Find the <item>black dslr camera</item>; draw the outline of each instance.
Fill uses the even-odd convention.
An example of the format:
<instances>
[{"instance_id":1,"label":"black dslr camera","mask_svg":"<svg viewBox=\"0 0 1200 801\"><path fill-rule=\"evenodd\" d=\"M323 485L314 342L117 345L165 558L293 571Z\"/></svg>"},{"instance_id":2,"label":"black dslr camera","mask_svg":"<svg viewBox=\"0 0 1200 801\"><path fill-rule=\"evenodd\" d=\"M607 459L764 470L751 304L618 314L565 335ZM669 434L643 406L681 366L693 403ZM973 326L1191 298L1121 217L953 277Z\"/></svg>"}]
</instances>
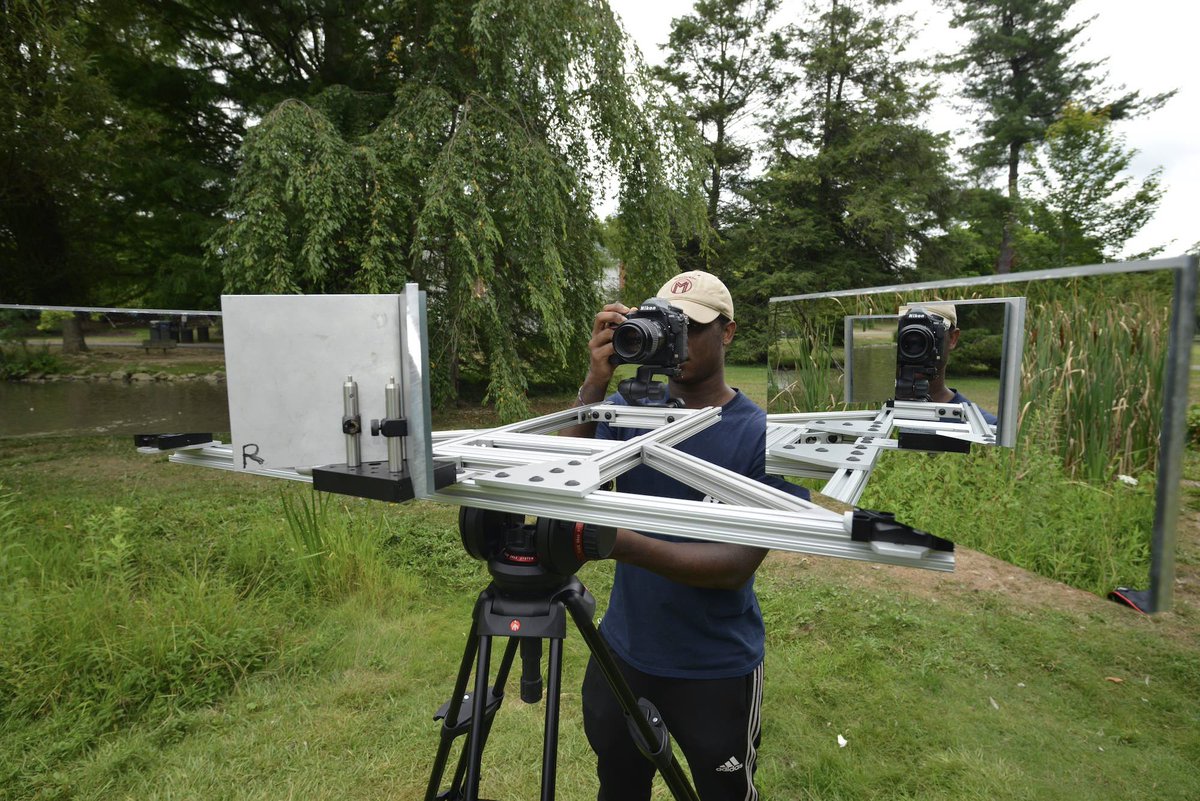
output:
<instances>
[{"instance_id":1,"label":"black dslr camera","mask_svg":"<svg viewBox=\"0 0 1200 801\"><path fill-rule=\"evenodd\" d=\"M667 374L677 374L678 367L687 357L687 333L688 319L682 311L659 298L653 297L647 300L614 330L613 343L615 354L612 359L613 364L630 363L662 367Z\"/></svg>"},{"instance_id":2,"label":"black dslr camera","mask_svg":"<svg viewBox=\"0 0 1200 801\"><path fill-rule=\"evenodd\" d=\"M609 360L615 365L628 363L640 365L636 378L621 381L617 389L630 404L679 406L678 403L667 401L665 384L651 380L655 373L677 376L688 355L688 318L680 309L657 297L651 297L627 316L626 320L613 330L614 355Z\"/></svg>"},{"instance_id":3,"label":"black dslr camera","mask_svg":"<svg viewBox=\"0 0 1200 801\"><path fill-rule=\"evenodd\" d=\"M898 323L897 345L897 367L895 393L895 400L931 401L929 381L936 376L945 360L948 350L949 323L938 316L927 312L920 308L915 308L902 315Z\"/></svg>"}]
</instances>

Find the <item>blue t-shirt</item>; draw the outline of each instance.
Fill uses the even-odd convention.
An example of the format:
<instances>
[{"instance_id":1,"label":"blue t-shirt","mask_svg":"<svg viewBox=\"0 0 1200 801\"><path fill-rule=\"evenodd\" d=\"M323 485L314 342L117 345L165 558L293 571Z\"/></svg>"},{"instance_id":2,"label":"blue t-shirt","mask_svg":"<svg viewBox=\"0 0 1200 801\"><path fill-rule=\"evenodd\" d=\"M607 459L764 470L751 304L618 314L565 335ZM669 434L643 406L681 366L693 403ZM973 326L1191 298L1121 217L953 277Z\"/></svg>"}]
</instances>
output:
<instances>
[{"instance_id":1,"label":"blue t-shirt","mask_svg":"<svg viewBox=\"0 0 1200 801\"><path fill-rule=\"evenodd\" d=\"M764 626L752 579L736 591L687 586L638 567L618 562L608 609L600 626L610 647L620 658L642 672L663 677L699 679L729 678L748 674L755 669L764 657ZM676 445L675 449L807 499L808 490L765 473L766 413L738 390L734 398L722 407L720 421ZM704 494L643 464L617 478L617 490L660 497L701 501ZM599 422L596 438L628 440L647 432L643 429L616 428ZM672 542L695 541L642 531L645 535ZM607 398L608 403L628 405L619 394Z\"/></svg>"}]
</instances>

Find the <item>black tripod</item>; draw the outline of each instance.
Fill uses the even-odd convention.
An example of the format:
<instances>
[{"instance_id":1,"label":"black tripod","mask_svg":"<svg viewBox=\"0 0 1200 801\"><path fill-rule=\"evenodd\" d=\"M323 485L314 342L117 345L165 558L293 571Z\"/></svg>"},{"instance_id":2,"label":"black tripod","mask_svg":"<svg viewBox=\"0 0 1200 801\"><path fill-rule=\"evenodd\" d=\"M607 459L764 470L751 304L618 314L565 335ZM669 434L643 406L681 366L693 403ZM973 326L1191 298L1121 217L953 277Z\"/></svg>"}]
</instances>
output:
<instances>
[{"instance_id":1,"label":"black tripod","mask_svg":"<svg viewBox=\"0 0 1200 801\"><path fill-rule=\"evenodd\" d=\"M460 535L469 554L487 561L493 580L475 604L472 625L452 696L434 717L443 721L438 748L425 801L479 801L481 759L494 717L502 703L509 673L519 648L522 656L521 698L530 704L541 698L540 660L543 640L549 640L546 710L542 762L541 801L552 801L555 795L559 710L562 674L562 649L568 612L624 711L631 734L643 754L655 764L677 801L699 801L695 792L671 748L669 732L651 702L635 698L593 622L596 601L573 574L586 560L605 557L613 546L613 530L543 519L530 526L515 515L465 508L460 513ZM494 683L489 687L492 637L509 637ZM466 736L449 788L440 789L455 738ZM474 663L474 690L466 692Z\"/></svg>"}]
</instances>

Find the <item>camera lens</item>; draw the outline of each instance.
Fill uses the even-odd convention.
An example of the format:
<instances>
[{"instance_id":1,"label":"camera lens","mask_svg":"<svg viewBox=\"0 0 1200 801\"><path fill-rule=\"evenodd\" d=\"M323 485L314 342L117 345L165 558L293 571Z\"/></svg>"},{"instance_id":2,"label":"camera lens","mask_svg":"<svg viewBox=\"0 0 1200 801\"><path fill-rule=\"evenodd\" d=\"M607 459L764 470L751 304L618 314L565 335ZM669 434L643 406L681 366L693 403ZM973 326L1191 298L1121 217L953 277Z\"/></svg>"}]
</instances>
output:
<instances>
[{"instance_id":1,"label":"camera lens","mask_svg":"<svg viewBox=\"0 0 1200 801\"><path fill-rule=\"evenodd\" d=\"M926 327L914 325L903 328L898 335L898 346L900 357L906 361L915 362L923 361L931 356L934 344L933 336Z\"/></svg>"},{"instance_id":2,"label":"camera lens","mask_svg":"<svg viewBox=\"0 0 1200 801\"><path fill-rule=\"evenodd\" d=\"M655 353L662 342L662 332L660 326L647 320L637 319L630 319L615 328L613 339L614 350L618 356L629 362L640 363Z\"/></svg>"}]
</instances>

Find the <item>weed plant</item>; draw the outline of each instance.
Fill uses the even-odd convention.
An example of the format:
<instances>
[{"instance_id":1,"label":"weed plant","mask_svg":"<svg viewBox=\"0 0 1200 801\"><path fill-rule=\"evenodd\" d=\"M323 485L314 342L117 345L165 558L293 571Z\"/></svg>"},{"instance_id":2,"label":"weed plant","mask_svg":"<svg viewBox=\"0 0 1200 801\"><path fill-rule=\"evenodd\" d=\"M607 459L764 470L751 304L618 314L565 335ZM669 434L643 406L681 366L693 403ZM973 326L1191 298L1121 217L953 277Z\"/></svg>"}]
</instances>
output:
<instances>
[{"instance_id":1,"label":"weed plant","mask_svg":"<svg viewBox=\"0 0 1200 801\"><path fill-rule=\"evenodd\" d=\"M340 600L358 592L375 597L386 588L385 569L379 554L379 531L378 526L356 525L357 518L350 516L345 506L333 513L337 501L329 494L313 492L308 494L283 492L281 496L281 505L287 525L294 560L307 590L325 599Z\"/></svg>"},{"instance_id":2,"label":"weed plant","mask_svg":"<svg viewBox=\"0 0 1200 801\"><path fill-rule=\"evenodd\" d=\"M834 350L842 338L839 321L826 315L807 314L808 309L800 303L780 308L772 317L772 325L776 333L776 340L770 351L770 379L768 408L772 410L824 410L843 409L843 368L841 353Z\"/></svg>"}]
</instances>

